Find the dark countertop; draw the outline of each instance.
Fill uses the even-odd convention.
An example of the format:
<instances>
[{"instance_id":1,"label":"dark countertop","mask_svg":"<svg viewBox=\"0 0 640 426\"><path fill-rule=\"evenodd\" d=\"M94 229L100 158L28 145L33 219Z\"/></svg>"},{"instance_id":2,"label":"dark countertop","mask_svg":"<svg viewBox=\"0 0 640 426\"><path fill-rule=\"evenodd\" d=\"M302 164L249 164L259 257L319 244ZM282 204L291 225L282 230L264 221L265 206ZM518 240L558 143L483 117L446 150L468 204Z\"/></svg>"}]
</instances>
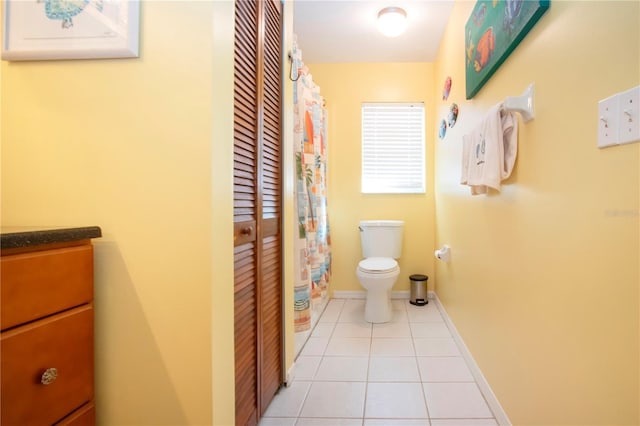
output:
<instances>
[{"instance_id":1,"label":"dark countertop","mask_svg":"<svg viewBox=\"0 0 640 426\"><path fill-rule=\"evenodd\" d=\"M100 227L96 226L88 227L75 227L71 228L53 227L2 227L0 237L0 249L21 248L46 244L67 242L101 237L102 235Z\"/></svg>"}]
</instances>

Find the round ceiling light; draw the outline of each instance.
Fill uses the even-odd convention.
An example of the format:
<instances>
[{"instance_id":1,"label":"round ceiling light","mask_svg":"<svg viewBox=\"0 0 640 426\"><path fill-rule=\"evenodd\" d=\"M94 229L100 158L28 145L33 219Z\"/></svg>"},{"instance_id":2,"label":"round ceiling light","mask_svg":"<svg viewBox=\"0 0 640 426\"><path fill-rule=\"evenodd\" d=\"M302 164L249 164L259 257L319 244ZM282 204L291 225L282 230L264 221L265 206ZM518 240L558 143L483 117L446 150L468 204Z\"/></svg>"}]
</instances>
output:
<instances>
[{"instance_id":1,"label":"round ceiling light","mask_svg":"<svg viewBox=\"0 0 640 426\"><path fill-rule=\"evenodd\" d=\"M379 11L378 16L378 28L381 33L388 37L396 37L403 33L407 26L407 15L404 9L397 7L387 7Z\"/></svg>"}]
</instances>

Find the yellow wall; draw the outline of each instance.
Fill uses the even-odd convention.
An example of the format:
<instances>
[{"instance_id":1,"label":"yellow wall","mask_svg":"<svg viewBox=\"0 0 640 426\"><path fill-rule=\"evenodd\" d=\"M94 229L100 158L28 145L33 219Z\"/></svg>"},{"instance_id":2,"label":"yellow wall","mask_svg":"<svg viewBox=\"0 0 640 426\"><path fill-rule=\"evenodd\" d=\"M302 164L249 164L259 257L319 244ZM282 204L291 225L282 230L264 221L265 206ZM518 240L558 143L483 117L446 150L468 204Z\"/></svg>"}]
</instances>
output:
<instances>
[{"instance_id":1,"label":"yellow wall","mask_svg":"<svg viewBox=\"0 0 640 426\"><path fill-rule=\"evenodd\" d=\"M212 391L213 425L231 425L235 423L234 325L233 258L233 231L231 225L233 221L233 87L234 75L233 71L234 51L234 2L224 2L213 2L213 36L212 63L215 64L212 83L212 95L213 115L209 117L213 126L212 149L212 172L209 176L212 184L213 206L213 222L212 233L206 236L212 241L212 254L207 264L213 275L212 304L212 333L211 337L212 355Z\"/></svg>"},{"instance_id":2,"label":"yellow wall","mask_svg":"<svg viewBox=\"0 0 640 426\"><path fill-rule=\"evenodd\" d=\"M100 225L104 237L95 241L95 266L96 397L100 424L141 425L211 423L212 415L212 298L212 197L212 84L214 72L211 54L212 4L207 2L150 2L142 4L141 59L2 63L2 225Z\"/></svg>"},{"instance_id":3,"label":"yellow wall","mask_svg":"<svg viewBox=\"0 0 640 426\"><path fill-rule=\"evenodd\" d=\"M310 64L309 68L327 103L329 152L328 175L328 211L331 230L332 252L332 273L331 290L352 291L362 290L355 273L358 262L362 259L358 222L362 220L383 219L405 220L403 251L399 264L401 273L392 290L409 290L409 275L423 273L430 276L429 287L433 286L434 215L433 166L434 104L433 65L425 63L369 63L364 64ZM361 156L360 148L361 102L425 102L427 194L396 195L362 194L360 190Z\"/></svg>"},{"instance_id":4,"label":"yellow wall","mask_svg":"<svg viewBox=\"0 0 640 426\"><path fill-rule=\"evenodd\" d=\"M233 277L232 206L233 68L233 2L168 2L144 1L141 12L141 56L137 59L1 63L2 225L101 226L104 238L95 240L96 390L99 423L105 425L234 424ZM287 327L287 367L293 363L292 287L285 292ZM285 39L291 44L291 2L287 2ZM291 186L285 193L287 218L292 216ZM285 109L286 128L291 128L292 105ZM285 161L287 173L291 175L293 157ZM285 265L285 279L291 283L289 261ZM285 84L285 96L291 97L291 83Z\"/></svg>"},{"instance_id":5,"label":"yellow wall","mask_svg":"<svg viewBox=\"0 0 640 426\"><path fill-rule=\"evenodd\" d=\"M451 244L454 258L449 265L437 263L437 292L514 424L640 424L638 382L639 374L639 144L596 150L597 100L639 84L639 3L554 2L551 9L473 101L464 102L463 28L473 3L458 2L435 64L388 64L310 65L328 103L330 137L329 193L334 263L333 290L360 290L354 271L361 254L356 223L361 219L390 218L407 220L401 276L395 290L407 289L409 273L428 273L433 286L433 242ZM233 351L230 148L230 70L233 7L229 2L143 2L140 59L1 63L2 225L100 225L105 237L96 241L96 391L100 424L233 424ZM435 121L445 113L446 104L433 105L447 74L455 79L451 99L461 106L461 119L444 141L436 141L435 181L438 222L434 228L434 194L401 197L359 194L359 107L361 101L426 101L428 189L433 187ZM500 196L472 198L458 183L461 138L490 106L508 95L519 94L530 81L536 81L536 120L520 128L520 153L515 173ZM286 365L292 363L289 341Z\"/></svg>"},{"instance_id":6,"label":"yellow wall","mask_svg":"<svg viewBox=\"0 0 640 426\"><path fill-rule=\"evenodd\" d=\"M452 248L451 264L436 264L436 291L514 425L639 424L639 230L639 143L602 150L596 149L597 101L640 84L640 2L577 2L553 1L551 8L473 100L464 101L464 26L475 2L457 2L440 48L434 80L439 89L448 75L454 80L449 103L438 102L438 117L443 117L451 101L460 104L460 119L444 140L436 143L436 194L437 244L448 243ZM535 120L520 127L518 158L514 175L507 182L501 195L470 197L468 189L459 184L462 135L470 131L489 107L509 95L519 95L530 82L535 82Z\"/></svg>"}]
</instances>

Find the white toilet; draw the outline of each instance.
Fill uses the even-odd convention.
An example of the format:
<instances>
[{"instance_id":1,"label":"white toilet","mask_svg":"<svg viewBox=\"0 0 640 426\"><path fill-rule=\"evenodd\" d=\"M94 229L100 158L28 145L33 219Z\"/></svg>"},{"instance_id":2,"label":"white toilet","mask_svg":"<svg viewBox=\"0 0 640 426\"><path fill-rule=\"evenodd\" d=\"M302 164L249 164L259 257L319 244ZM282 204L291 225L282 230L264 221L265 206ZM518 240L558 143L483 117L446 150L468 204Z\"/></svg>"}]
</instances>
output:
<instances>
[{"instance_id":1,"label":"white toilet","mask_svg":"<svg viewBox=\"0 0 640 426\"><path fill-rule=\"evenodd\" d=\"M375 221L360 221L359 226L364 259L359 262L356 274L362 287L366 288L365 321L373 323L383 323L391 321L392 317L391 290L400 273L399 267L395 259L400 258L402 245L403 221L393 220L379 220Z\"/></svg>"}]
</instances>

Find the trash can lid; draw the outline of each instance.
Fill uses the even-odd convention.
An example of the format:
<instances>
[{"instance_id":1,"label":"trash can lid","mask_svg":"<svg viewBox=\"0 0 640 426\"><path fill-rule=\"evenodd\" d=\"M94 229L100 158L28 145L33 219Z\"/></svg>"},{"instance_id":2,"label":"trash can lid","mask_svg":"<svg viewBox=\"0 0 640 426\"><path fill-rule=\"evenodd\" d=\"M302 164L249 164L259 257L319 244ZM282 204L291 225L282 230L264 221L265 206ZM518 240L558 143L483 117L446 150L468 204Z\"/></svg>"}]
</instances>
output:
<instances>
[{"instance_id":1,"label":"trash can lid","mask_svg":"<svg viewBox=\"0 0 640 426\"><path fill-rule=\"evenodd\" d=\"M428 276L420 274L410 275L410 280L415 281L426 281L428 280Z\"/></svg>"}]
</instances>

